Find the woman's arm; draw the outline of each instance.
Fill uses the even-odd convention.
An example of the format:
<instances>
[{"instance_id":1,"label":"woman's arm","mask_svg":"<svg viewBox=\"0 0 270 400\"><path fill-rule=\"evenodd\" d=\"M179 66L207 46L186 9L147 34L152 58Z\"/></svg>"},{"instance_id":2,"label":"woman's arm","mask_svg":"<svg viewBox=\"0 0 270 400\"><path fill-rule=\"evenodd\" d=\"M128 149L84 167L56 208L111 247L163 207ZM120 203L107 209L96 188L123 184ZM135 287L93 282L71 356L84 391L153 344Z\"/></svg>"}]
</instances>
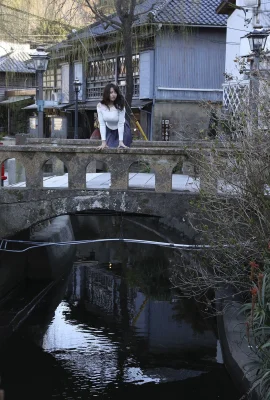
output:
<instances>
[{"instance_id":1,"label":"woman's arm","mask_svg":"<svg viewBox=\"0 0 270 400\"><path fill-rule=\"evenodd\" d=\"M100 132L102 141L105 141L106 139L106 125L103 116L102 111L102 107L100 103L97 106L98 119L100 128Z\"/></svg>"},{"instance_id":2,"label":"woman's arm","mask_svg":"<svg viewBox=\"0 0 270 400\"><path fill-rule=\"evenodd\" d=\"M102 107L100 102L97 106L98 119L99 123L99 128L102 142L101 146L98 147L98 150L100 150L106 147L107 147L106 140L106 124L104 120L102 112Z\"/></svg>"},{"instance_id":3,"label":"woman's arm","mask_svg":"<svg viewBox=\"0 0 270 400\"><path fill-rule=\"evenodd\" d=\"M124 130L125 118L125 108L124 106L123 110L119 110L119 114L118 127L119 141L123 141Z\"/></svg>"}]
</instances>

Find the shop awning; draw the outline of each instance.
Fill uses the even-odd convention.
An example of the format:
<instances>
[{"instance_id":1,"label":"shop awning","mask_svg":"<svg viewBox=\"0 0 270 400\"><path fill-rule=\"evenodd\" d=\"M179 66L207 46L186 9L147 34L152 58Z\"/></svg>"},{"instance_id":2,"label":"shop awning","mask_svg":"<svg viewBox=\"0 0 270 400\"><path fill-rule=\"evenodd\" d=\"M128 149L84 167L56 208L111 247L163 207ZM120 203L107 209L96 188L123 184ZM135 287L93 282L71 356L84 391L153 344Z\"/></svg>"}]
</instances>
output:
<instances>
[{"instance_id":1,"label":"shop awning","mask_svg":"<svg viewBox=\"0 0 270 400\"><path fill-rule=\"evenodd\" d=\"M96 110L97 106L97 105L100 101L100 99L96 99L98 100L93 100L79 103L78 105L78 109L79 111L86 110ZM134 99L132 102L131 108L135 109L136 108L143 108L144 106L152 104L152 101L150 100L146 100ZM75 110L75 104L72 104L71 106L66 109L68 110Z\"/></svg>"},{"instance_id":2,"label":"shop awning","mask_svg":"<svg viewBox=\"0 0 270 400\"><path fill-rule=\"evenodd\" d=\"M17 102L19 102L24 100L28 100L32 98L31 96L12 96L10 97L6 100L0 102L0 105L7 105Z\"/></svg>"}]
</instances>

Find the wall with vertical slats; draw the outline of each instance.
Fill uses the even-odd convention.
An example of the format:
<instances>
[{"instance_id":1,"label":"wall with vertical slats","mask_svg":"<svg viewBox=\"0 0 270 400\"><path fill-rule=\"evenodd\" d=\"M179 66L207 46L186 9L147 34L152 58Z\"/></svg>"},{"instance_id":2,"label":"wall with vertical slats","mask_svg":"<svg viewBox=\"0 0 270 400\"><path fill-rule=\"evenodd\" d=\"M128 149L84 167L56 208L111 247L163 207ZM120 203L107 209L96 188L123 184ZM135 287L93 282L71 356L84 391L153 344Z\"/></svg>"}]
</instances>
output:
<instances>
[{"instance_id":1,"label":"wall with vertical slats","mask_svg":"<svg viewBox=\"0 0 270 400\"><path fill-rule=\"evenodd\" d=\"M183 28L177 32L170 28L166 28L166 30L161 31L156 38L155 55L155 96L157 100L186 100L190 101L203 100L222 101L222 84L224 81L225 61L226 41L226 30L222 28ZM199 90L180 90L185 88L188 89L201 89Z\"/></svg>"}]
</instances>

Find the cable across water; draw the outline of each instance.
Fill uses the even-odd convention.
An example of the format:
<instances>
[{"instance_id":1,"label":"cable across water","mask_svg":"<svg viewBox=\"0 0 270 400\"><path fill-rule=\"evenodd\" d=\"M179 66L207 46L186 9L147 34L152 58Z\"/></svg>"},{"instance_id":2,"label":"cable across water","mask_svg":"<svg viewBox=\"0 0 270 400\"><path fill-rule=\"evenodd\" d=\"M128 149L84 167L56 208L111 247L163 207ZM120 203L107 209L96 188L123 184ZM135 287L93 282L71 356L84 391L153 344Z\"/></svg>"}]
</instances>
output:
<instances>
[{"instance_id":1,"label":"cable across water","mask_svg":"<svg viewBox=\"0 0 270 400\"><path fill-rule=\"evenodd\" d=\"M89 244L107 242L116 242L133 243L151 245L162 247L178 249L185 250L189 251L210 249L219 248L220 246L203 245L189 244L179 244L167 242L150 241L144 240L124 238L107 238L105 239L81 240L77 241L53 242L43 242L18 240L6 239L1 240L0 245L0 251L4 252L19 253L25 252L32 249L37 248L51 246L63 246L72 245ZM23 249L8 249L8 244L17 244L29 246ZM221 247L232 247L229 245L224 245Z\"/></svg>"}]
</instances>

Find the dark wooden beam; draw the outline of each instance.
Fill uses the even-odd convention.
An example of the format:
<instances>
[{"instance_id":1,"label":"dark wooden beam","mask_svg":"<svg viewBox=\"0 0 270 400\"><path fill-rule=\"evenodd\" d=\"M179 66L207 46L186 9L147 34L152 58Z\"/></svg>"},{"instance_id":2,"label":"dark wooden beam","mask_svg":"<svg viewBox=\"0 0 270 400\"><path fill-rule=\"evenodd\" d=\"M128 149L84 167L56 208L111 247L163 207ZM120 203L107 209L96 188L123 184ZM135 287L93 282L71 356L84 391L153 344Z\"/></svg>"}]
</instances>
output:
<instances>
[{"instance_id":1,"label":"dark wooden beam","mask_svg":"<svg viewBox=\"0 0 270 400\"><path fill-rule=\"evenodd\" d=\"M235 10L236 0L223 0L216 9L216 13L218 14L222 14L231 15L234 10Z\"/></svg>"}]
</instances>

